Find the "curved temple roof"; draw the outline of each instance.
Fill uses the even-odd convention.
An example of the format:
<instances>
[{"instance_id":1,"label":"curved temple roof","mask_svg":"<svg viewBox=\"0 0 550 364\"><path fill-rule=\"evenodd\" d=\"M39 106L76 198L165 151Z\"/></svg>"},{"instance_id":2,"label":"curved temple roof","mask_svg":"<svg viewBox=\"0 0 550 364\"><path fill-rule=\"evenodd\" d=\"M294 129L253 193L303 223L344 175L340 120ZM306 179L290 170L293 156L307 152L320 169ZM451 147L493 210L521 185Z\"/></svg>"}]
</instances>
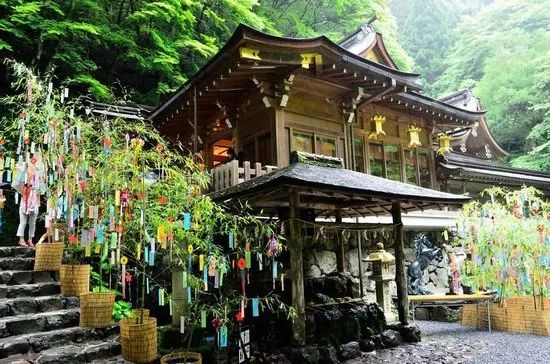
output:
<instances>
[{"instance_id":1,"label":"curved temple roof","mask_svg":"<svg viewBox=\"0 0 550 364\"><path fill-rule=\"evenodd\" d=\"M322 54L322 64L315 64L316 67L333 64L344 65L366 75L372 80L377 80L379 85L385 83L389 84L392 79L396 81L399 90L420 89L416 82L419 74L404 72L375 62L353 53L334 42L325 36L307 39L278 37L261 32L245 25L241 24L220 51L166 101L159 106L150 117L153 121L167 110L172 103L191 91L192 87L209 78L211 74L220 72L219 66L232 59L238 59L240 48L255 49L260 50L260 57L254 62L259 65L269 65L274 68L285 66L301 67L300 54Z\"/></svg>"}]
</instances>

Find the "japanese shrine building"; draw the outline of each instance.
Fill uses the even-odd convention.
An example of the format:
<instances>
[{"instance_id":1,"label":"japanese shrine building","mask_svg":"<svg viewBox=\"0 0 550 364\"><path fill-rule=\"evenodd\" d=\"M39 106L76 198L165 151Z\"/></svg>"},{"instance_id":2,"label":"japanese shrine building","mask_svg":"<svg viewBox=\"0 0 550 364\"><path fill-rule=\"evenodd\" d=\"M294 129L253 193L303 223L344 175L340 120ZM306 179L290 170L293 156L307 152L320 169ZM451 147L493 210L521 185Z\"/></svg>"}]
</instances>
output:
<instances>
[{"instance_id":1,"label":"japanese shrine building","mask_svg":"<svg viewBox=\"0 0 550 364\"><path fill-rule=\"evenodd\" d=\"M440 101L422 94L417 82L418 74L400 71L387 52L381 36L367 24L338 44L323 36L310 39L294 39L271 36L241 24L218 53L178 90L148 116L162 133L202 156L213 177L211 197L219 201L247 202L258 209L258 213L288 221L292 304L298 314L293 323L294 341L303 344L305 337L304 265L303 259L302 219L325 219L341 227L345 218L386 218L390 221L347 220L358 230L373 222L389 224L395 229L394 242L399 321L407 323L408 307L402 227L407 228L407 217L424 221L438 220L434 228L446 227L452 220L431 214L425 210L446 210L458 207L469 200L464 194L473 186L476 192L495 183L510 185L532 184L546 191L550 190L550 175L513 169L497 164L506 154L491 137L477 100L462 91ZM313 159L322 154L321 166L291 165L291 157L305 153ZM335 245L339 272L343 271L345 245L341 240ZM326 165L347 169L338 171Z\"/></svg>"},{"instance_id":2,"label":"japanese shrine building","mask_svg":"<svg viewBox=\"0 0 550 364\"><path fill-rule=\"evenodd\" d=\"M424 96L416 82L418 75L400 71L390 57L380 36L369 25L365 25L338 44L323 36L311 39L295 39L275 37L241 25L221 50L192 78L149 116L165 135L182 142L192 150L201 153L208 167L214 168L235 157L251 163L253 176L259 162L264 172L273 169L265 166L283 167L288 165L291 152L299 151L341 158L346 168L389 179L454 193L470 193L475 195L484 188L496 184L511 186L531 185L546 191L550 191L550 175L542 173L511 168L499 162L508 155L495 141L488 128L478 100L473 97L470 90L463 90L440 100ZM441 133L452 136L449 152L441 156L437 152ZM375 116L384 117L380 131L376 132ZM417 145L411 145L411 131L417 128ZM227 185L214 181L216 190ZM242 174L229 185L245 178Z\"/></svg>"}]
</instances>

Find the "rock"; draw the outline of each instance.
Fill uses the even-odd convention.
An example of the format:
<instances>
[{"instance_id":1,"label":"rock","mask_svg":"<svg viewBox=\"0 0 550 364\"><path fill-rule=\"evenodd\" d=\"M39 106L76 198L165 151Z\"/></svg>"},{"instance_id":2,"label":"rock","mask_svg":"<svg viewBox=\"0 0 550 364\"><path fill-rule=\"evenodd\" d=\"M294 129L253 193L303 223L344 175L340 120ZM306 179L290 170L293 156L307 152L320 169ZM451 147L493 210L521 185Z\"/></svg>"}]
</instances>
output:
<instances>
[{"instance_id":1,"label":"rock","mask_svg":"<svg viewBox=\"0 0 550 364\"><path fill-rule=\"evenodd\" d=\"M344 312L343 317L341 324L341 331L340 342L344 343L352 341L358 341L361 336L361 329L359 321L358 314L357 310L352 309Z\"/></svg>"},{"instance_id":2,"label":"rock","mask_svg":"<svg viewBox=\"0 0 550 364\"><path fill-rule=\"evenodd\" d=\"M300 347L292 347L285 350L285 354L292 364L293 363L317 364L320 358L320 354L319 350L317 346L302 346Z\"/></svg>"},{"instance_id":3,"label":"rock","mask_svg":"<svg viewBox=\"0 0 550 364\"><path fill-rule=\"evenodd\" d=\"M427 268L427 270L429 273L434 272L437 268L437 266L432 264L429 264Z\"/></svg>"},{"instance_id":4,"label":"rock","mask_svg":"<svg viewBox=\"0 0 550 364\"><path fill-rule=\"evenodd\" d=\"M384 344L385 347L389 348L399 346L403 341L399 332L391 329L387 329L389 330L385 330L382 334L382 340Z\"/></svg>"},{"instance_id":5,"label":"rock","mask_svg":"<svg viewBox=\"0 0 550 364\"><path fill-rule=\"evenodd\" d=\"M376 348L376 346L373 340L371 339L364 339L359 342L360 346L360 350L364 352L371 352L375 350Z\"/></svg>"},{"instance_id":6,"label":"rock","mask_svg":"<svg viewBox=\"0 0 550 364\"><path fill-rule=\"evenodd\" d=\"M319 349L320 356L319 363L320 364L335 364L339 363L338 357L336 349L332 346L328 345L330 346L324 346L320 348Z\"/></svg>"},{"instance_id":7,"label":"rock","mask_svg":"<svg viewBox=\"0 0 550 364\"><path fill-rule=\"evenodd\" d=\"M338 352L341 360L349 360L357 357L361 355L359 343L357 341L353 341L348 343L340 345Z\"/></svg>"},{"instance_id":8,"label":"rock","mask_svg":"<svg viewBox=\"0 0 550 364\"><path fill-rule=\"evenodd\" d=\"M433 282L429 282L426 286L426 288L429 290L427 291L434 292L436 289L436 287Z\"/></svg>"},{"instance_id":9,"label":"rock","mask_svg":"<svg viewBox=\"0 0 550 364\"><path fill-rule=\"evenodd\" d=\"M342 297L349 296L348 291L349 293L348 286L348 280L346 276L340 275L333 275L326 278L324 284L325 288L324 292L330 293L331 297Z\"/></svg>"},{"instance_id":10,"label":"rock","mask_svg":"<svg viewBox=\"0 0 550 364\"><path fill-rule=\"evenodd\" d=\"M413 249L411 248L404 248L404 253L405 261L410 262L412 262L416 259L416 255Z\"/></svg>"},{"instance_id":11,"label":"rock","mask_svg":"<svg viewBox=\"0 0 550 364\"><path fill-rule=\"evenodd\" d=\"M330 274L336 271L337 267L336 253L332 251L325 250L316 252L315 253L316 262L322 273L326 275Z\"/></svg>"},{"instance_id":12,"label":"rock","mask_svg":"<svg viewBox=\"0 0 550 364\"><path fill-rule=\"evenodd\" d=\"M374 343L376 348L379 349L384 349L385 347L381 334L377 334L372 336L371 335L371 339Z\"/></svg>"},{"instance_id":13,"label":"rock","mask_svg":"<svg viewBox=\"0 0 550 364\"><path fill-rule=\"evenodd\" d=\"M364 288L367 292L375 292L376 286L376 282L372 280L368 279L363 280Z\"/></svg>"},{"instance_id":14,"label":"rock","mask_svg":"<svg viewBox=\"0 0 550 364\"><path fill-rule=\"evenodd\" d=\"M425 271L423 271L422 278L422 282L425 286L430 280L430 276L428 271L426 269Z\"/></svg>"},{"instance_id":15,"label":"rock","mask_svg":"<svg viewBox=\"0 0 550 364\"><path fill-rule=\"evenodd\" d=\"M401 337L404 342L412 343L421 342L421 332L420 328L416 325L408 324L410 325L395 324L393 325L389 325L388 328L395 331L399 332Z\"/></svg>"},{"instance_id":16,"label":"rock","mask_svg":"<svg viewBox=\"0 0 550 364\"><path fill-rule=\"evenodd\" d=\"M304 273L305 277L310 278L318 278L322 276L322 272L321 271L317 265L311 264L312 265L308 265Z\"/></svg>"},{"instance_id":17,"label":"rock","mask_svg":"<svg viewBox=\"0 0 550 364\"><path fill-rule=\"evenodd\" d=\"M434 270L434 272L429 273L429 277L430 281L434 283L434 285L438 286L437 285L438 279L437 275Z\"/></svg>"},{"instance_id":18,"label":"rock","mask_svg":"<svg viewBox=\"0 0 550 364\"><path fill-rule=\"evenodd\" d=\"M351 277L351 294L352 298L358 298L363 296L362 292L360 292L360 282L358 278L353 277L352 279Z\"/></svg>"},{"instance_id":19,"label":"rock","mask_svg":"<svg viewBox=\"0 0 550 364\"><path fill-rule=\"evenodd\" d=\"M358 277L359 275L358 249L354 248L356 249L351 249L346 252L345 255L345 265L346 271L348 271L354 277Z\"/></svg>"},{"instance_id":20,"label":"rock","mask_svg":"<svg viewBox=\"0 0 550 364\"><path fill-rule=\"evenodd\" d=\"M449 277L446 269L442 268L438 268L436 271L437 277L442 287L448 288L449 284L448 283Z\"/></svg>"},{"instance_id":21,"label":"rock","mask_svg":"<svg viewBox=\"0 0 550 364\"><path fill-rule=\"evenodd\" d=\"M325 304L334 303L335 301L334 299L322 293L316 293L313 295L313 299L312 299L315 304Z\"/></svg>"}]
</instances>

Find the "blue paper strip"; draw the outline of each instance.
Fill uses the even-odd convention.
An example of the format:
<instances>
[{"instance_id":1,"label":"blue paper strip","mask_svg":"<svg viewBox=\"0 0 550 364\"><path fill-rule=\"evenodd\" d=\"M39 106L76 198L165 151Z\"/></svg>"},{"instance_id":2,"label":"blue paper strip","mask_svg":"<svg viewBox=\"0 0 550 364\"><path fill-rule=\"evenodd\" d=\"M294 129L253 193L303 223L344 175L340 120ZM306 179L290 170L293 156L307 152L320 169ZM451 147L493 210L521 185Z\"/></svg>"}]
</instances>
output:
<instances>
[{"instance_id":1,"label":"blue paper strip","mask_svg":"<svg viewBox=\"0 0 550 364\"><path fill-rule=\"evenodd\" d=\"M252 298L252 307L253 317L258 317L259 315L259 300L256 298Z\"/></svg>"},{"instance_id":2,"label":"blue paper strip","mask_svg":"<svg viewBox=\"0 0 550 364\"><path fill-rule=\"evenodd\" d=\"M190 304L192 301L192 292L191 287L188 287L187 289L187 293L188 303Z\"/></svg>"},{"instance_id":3,"label":"blue paper strip","mask_svg":"<svg viewBox=\"0 0 550 364\"><path fill-rule=\"evenodd\" d=\"M149 266L154 266L155 264L155 253L154 251L150 251L149 254Z\"/></svg>"},{"instance_id":4,"label":"blue paper strip","mask_svg":"<svg viewBox=\"0 0 550 364\"><path fill-rule=\"evenodd\" d=\"M234 248L234 236L233 232L229 232L228 241L229 248L232 249Z\"/></svg>"},{"instance_id":5,"label":"blue paper strip","mask_svg":"<svg viewBox=\"0 0 550 364\"><path fill-rule=\"evenodd\" d=\"M227 347L227 345L228 331L226 326L222 326L220 330L220 347Z\"/></svg>"},{"instance_id":6,"label":"blue paper strip","mask_svg":"<svg viewBox=\"0 0 550 364\"><path fill-rule=\"evenodd\" d=\"M191 226L191 214L189 213L184 213L184 221L183 226L185 230L190 230Z\"/></svg>"}]
</instances>

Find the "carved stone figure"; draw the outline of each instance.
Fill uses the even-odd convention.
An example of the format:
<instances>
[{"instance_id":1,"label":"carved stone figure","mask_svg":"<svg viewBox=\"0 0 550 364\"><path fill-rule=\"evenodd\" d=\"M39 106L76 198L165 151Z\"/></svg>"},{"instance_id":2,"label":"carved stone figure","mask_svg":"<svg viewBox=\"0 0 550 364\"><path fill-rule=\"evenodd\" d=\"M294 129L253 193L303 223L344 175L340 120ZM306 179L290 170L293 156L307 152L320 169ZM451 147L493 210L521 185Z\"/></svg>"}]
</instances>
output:
<instances>
[{"instance_id":1,"label":"carved stone figure","mask_svg":"<svg viewBox=\"0 0 550 364\"><path fill-rule=\"evenodd\" d=\"M415 245L416 260L411 263L408 268L408 293L411 295L422 295L431 294L432 292L426 288L422 281L422 274L432 260L436 259L440 261L444 258L441 249L434 247L427 237L425 233L417 233L413 239L414 247Z\"/></svg>"}]
</instances>

